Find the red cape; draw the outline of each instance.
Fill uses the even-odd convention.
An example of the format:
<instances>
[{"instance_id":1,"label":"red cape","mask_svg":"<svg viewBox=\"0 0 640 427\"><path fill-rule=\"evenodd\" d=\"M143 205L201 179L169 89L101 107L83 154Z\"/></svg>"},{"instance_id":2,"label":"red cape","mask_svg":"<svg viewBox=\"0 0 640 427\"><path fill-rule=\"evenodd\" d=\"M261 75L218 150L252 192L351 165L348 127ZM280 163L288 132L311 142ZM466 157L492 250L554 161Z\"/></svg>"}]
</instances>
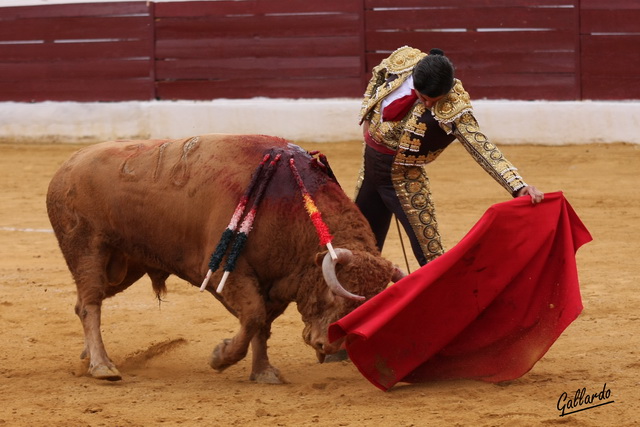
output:
<instances>
[{"instance_id":1,"label":"red cape","mask_svg":"<svg viewBox=\"0 0 640 427\"><path fill-rule=\"evenodd\" d=\"M575 256L577 249L591 240L591 236L561 192L547 194L540 204L532 205L529 197L521 197L492 206L462 240L445 254L404 278L329 327L329 338L331 342L346 335L345 345L350 358L364 376L380 389L387 390L398 382L410 382L464 378L496 382L518 378L530 370L582 310Z\"/></svg>"}]
</instances>

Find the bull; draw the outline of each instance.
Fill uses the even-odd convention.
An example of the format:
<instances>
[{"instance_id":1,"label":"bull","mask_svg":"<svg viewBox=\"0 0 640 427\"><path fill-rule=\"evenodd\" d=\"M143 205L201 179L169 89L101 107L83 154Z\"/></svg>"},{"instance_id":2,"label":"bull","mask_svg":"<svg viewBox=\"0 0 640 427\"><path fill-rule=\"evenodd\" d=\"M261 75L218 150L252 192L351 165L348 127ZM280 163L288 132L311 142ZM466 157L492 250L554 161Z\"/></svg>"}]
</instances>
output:
<instances>
[{"instance_id":1,"label":"bull","mask_svg":"<svg viewBox=\"0 0 640 427\"><path fill-rule=\"evenodd\" d=\"M83 326L85 345L80 357L89 359L88 374L97 379L120 380L122 376L107 354L100 329L102 301L124 290L147 274L158 299L166 292L166 279L172 274L199 287L208 269L208 261L239 200L251 181L252 173L267 151L276 149L284 156L295 160L301 177L332 234L337 262L319 245L316 231L305 209L299 189L286 166L275 168L258 209L251 233L223 289L218 293L214 286L221 278L222 271L214 271L206 288L239 320L240 326L235 336L224 340L214 348L208 364L217 371L222 371L245 358L250 344L252 349L251 381L280 384L284 379L279 370L270 363L266 348L272 323L294 301L304 323L303 340L315 350L319 361L339 350L341 342L328 343L327 326L342 317L401 277L403 272L379 254L367 221L343 191L327 167L304 150L280 138L255 135L205 135L179 140L116 141L97 144L81 149L62 165L51 180L47 195L47 211L62 253L78 289L75 311Z\"/></svg>"}]
</instances>

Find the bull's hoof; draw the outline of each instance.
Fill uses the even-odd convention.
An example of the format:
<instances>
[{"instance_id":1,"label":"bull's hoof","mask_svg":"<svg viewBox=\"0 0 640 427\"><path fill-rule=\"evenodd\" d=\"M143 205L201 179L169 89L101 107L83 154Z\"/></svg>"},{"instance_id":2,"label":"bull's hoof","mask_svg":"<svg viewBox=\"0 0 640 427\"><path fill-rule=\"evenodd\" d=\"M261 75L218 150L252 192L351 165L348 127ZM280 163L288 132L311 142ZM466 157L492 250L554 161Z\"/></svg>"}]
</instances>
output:
<instances>
[{"instance_id":1,"label":"bull's hoof","mask_svg":"<svg viewBox=\"0 0 640 427\"><path fill-rule=\"evenodd\" d=\"M210 367L220 372L221 372L233 364L225 361L222 355L223 350L226 346L231 340L229 339L224 339L223 342L216 346L211 355L209 362Z\"/></svg>"},{"instance_id":2,"label":"bull's hoof","mask_svg":"<svg viewBox=\"0 0 640 427\"><path fill-rule=\"evenodd\" d=\"M282 376L277 368L271 367L259 373L252 373L250 376L250 380L258 383L267 384L286 384L287 382Z\"/></svg>"},{"instance_id":3,"label":"bull's hoof","mask_svg":"<svg viewBox=\"0 0 640 427\"><path fill-rule=\"evenodd\" d=\"M89 374L94 378L104 380L113 381L117 381L122 379L122 377L118 370L114 367L110 367L102 364L102 365L93 366L89 370Z\"/></svg>"}]
</instances>

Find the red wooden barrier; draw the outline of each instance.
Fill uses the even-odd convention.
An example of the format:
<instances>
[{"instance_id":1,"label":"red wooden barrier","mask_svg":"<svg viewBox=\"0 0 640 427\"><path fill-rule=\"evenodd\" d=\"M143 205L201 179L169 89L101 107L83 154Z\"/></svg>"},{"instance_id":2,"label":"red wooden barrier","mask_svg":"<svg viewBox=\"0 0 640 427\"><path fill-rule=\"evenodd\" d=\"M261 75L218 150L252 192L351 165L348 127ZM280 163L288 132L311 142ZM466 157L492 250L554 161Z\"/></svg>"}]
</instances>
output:
<instances>
[{"instance_id":1,"label":"red wooden barrier","mask_svg":"<svg viewBox=\"0 0 640 427\"><path fill-rule=\"evenodd\" d=\"M640 3L636 0L610 0L606 2L595 0L581 0L581 26L580 30L582 70L581 78L582 90L582 98L587 99L640 99Z\"/></svg>"},{"instance_id":2,"label":"red wooden barrier","mask_svg":"<svg viewBox=\"0 0 640 427\"><path fill-rule=\"evenodd\" d=\"M150 12L145 2L130 2L126 3L107 3L77 4L0 8L0 101L42 101L47 100L112 101L148 99L154 97L151 56L153 41L153 27Z\"/></svg>"},{"instance_id":3,"label":"red wooden barrier","mask_svg":"<svg viewBox=\"0 0 640 427\"><path fill-rule=\"evenodd\" d=\"M407 43L426 52L433 47L441 47L454 63L457 75L474 98L539 99L562 100L579 98L578 43L578 17L577 0L451 0L434 3L412 0L366 0L366 52L368 69L376 64L390 51Z\"/></svg>"},{"instance_id":4,"label":"red wooden barrier","mask_svg":"<svg viewBox=\"0 0 640 427\"><path fill-rule=\"evenodd\" d=\"M0 101L38 101L49 100L108 101L160 99L198 99L268 97L319 98L361 96L373 66L398 47L408 45L427 50L433 47L443 48L456 66L456 72L473 98L573 100L578 99L640 99L640 3L636 0L489 0L345 0L226 0L159 3L137 1L0 8Z\"/></svg>"},{"instance_id":5,"label":"red wooden barrier","mask_svg":"<svg viewBox=\"0 0 640 427\"><path fill-rule=\"evenodd\" d=\"M190 2L184 3L157 3L156 8L156 64L157 94L160 99L197 99L267 97L320 98L362 95L361 80L364 71L361 52L362 0L324 0L318 3L305 0L243 1Z\"/></svg>"}]
</instances>

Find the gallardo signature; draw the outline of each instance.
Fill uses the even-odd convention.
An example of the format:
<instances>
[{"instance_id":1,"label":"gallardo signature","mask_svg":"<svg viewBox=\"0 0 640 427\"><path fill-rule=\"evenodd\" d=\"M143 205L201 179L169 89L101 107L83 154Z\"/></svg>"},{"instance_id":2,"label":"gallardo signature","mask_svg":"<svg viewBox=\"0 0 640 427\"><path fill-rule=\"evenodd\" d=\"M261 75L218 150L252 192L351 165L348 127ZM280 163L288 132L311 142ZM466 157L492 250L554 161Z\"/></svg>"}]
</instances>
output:
<instances>
[{"instance_id":1,"label":"gallardo signature","mask_svg":"<svg viewBox=\"0 0 640 427\"><path fill-rule=\"evenodd\" d=\"M611 390L607 388L605 383L602 390L596 393L588 394L586 392L586 388L576 390L575 395L570 399L567 393L563 392L558 399L557 408L561 412L560 417L585 410L590 409L612 403L614 403L614 400L608 401L611 395Z\"/></svg>"}]
</instances>

